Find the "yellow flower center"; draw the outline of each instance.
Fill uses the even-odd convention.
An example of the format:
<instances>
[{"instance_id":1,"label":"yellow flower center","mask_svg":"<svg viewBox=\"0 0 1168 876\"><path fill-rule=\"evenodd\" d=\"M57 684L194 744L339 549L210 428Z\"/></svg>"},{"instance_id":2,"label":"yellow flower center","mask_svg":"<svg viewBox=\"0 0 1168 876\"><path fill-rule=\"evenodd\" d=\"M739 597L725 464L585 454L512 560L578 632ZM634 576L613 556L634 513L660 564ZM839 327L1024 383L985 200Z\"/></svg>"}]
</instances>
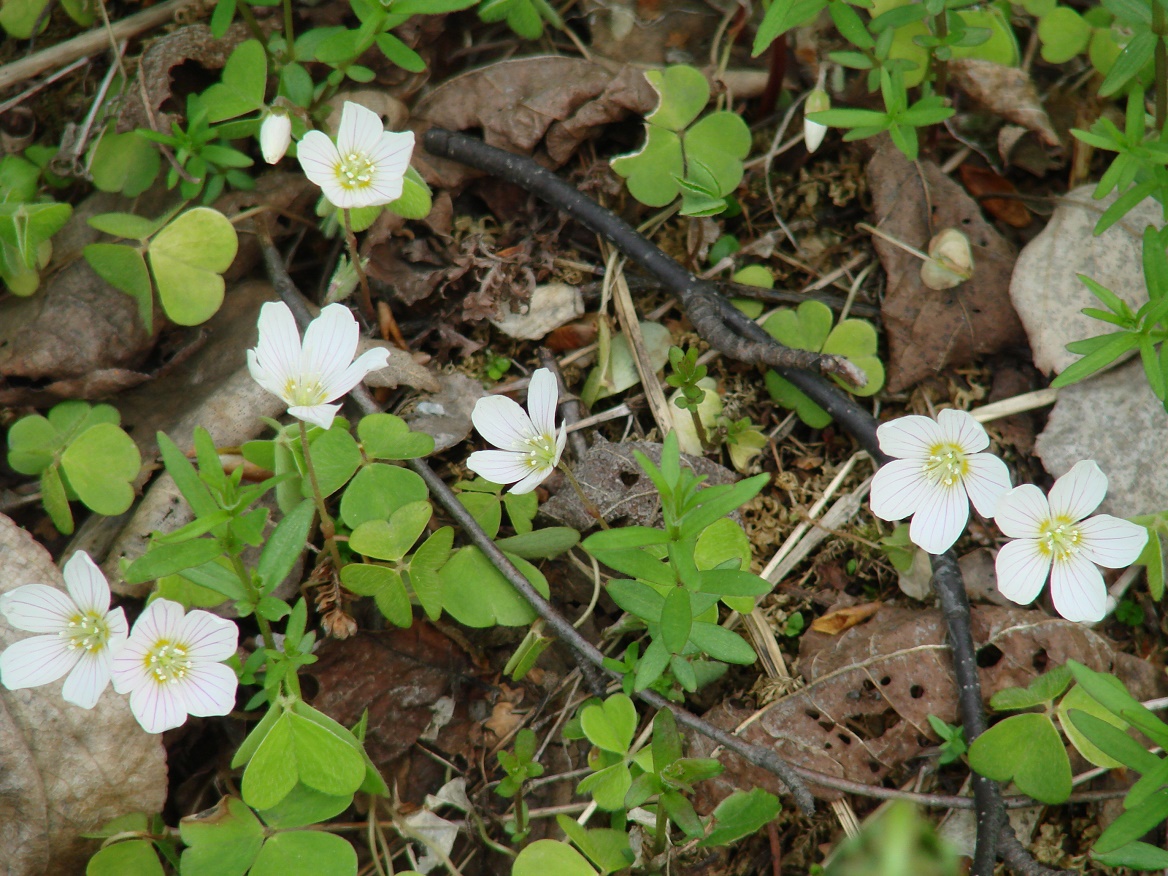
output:
<instances>
[{"instance_id":1,"label":"yellow flower center","mask_svg":"<svg viewBox=\"0 0 1168 876\"><path fill-rule=\"evenodd\" d=\"M527 453L525 462L527 466L534 470L538 468L554 468L556 449L556 437L547 433L529 437L525 441L531 448Z\"/></svg>"},{"instance_id":2,"label":"yellow flower center","mask_svg":"<svg viewBox=\"0 0 1168 876\"><path fill-rule=\"evenodd\" d=\"M371 185L372 180L376 172L376 165L363 153L353 152L343 156L336 168L336 174L339 184L346 189L364 189Z\"/></svg>"},{"instance_id":3,"label":"yellow flower center","mask_svg":"<svg viewBox=\"0 0 1168 876\"><path fill-rule=\"evenodd\" d=\"M68 648L73 649L79 648L91 652L97 652L104 648L110 639L110 631L104 617L91 611L84 614L77 614L69 622L67 628L61 631L59 635L68 639Z\"/></svg>"},{"instance_id":4,"label":"yellow flower center","mask_svg":"<svg viewBox=\"0 0 1168 876\"><path fill-rule=\"evenodd\" d=\"M284 384L283 398L292 406L298 406L311 407L325 403L328 395L318 378L289 377Z\"/></svg>"},{"instance_id":5,"label":"yellow flower center","mask_svg":"<svg viewBox=\"0 0 1168 876\"><path fill-rule=\"evenodd\" d=\"M176 683L183 679L192 666L192 662L187 655L187 650L180 645L161 639L145 656L144 660L147 671L151 673L159 684Z\"/></svg>"},{"instance_id":6,"label":"yellow flower center","mask_svg":"<svg viewBox=\"0 0 1168 876\"><path fill-rule=\"evenodd\" d=\"M1039 551L1056 562L1062 562L1074 556L1082 546L1082 535L1080 530L1070 518L1064 516L1046 520L1040 525L1037 543Z\"/></svg>"},{"instance_id":7,"label":"yellow flower center","mask_svg":"<svg viewBox=\"0 0 1168 876\"><path fill-rule=\"evenodd\" d=\"M933 445L923 467L923 472L926 479L947 488L956 486L969 474L969 465L967 455L961 447L952 443L944 442Z\"/></svg>"}]
</instances>

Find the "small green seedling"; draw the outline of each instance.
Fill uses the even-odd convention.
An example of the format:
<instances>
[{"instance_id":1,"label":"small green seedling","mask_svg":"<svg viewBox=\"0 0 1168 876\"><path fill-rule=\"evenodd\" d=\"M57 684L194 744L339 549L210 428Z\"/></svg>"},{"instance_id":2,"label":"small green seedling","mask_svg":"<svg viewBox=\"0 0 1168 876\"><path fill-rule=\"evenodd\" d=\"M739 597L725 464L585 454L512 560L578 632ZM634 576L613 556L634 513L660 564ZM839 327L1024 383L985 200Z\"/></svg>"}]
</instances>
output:
<instances>
[{"instance_id":1,"label":"small green seedling","mask_svg":"<svg viewBox=\"0 0 1168 876\"><path fill-rule=\"evenodd\" d=\"M40 476L42 503L57 529L65 534L73 533L74 523L68 501L78 500L97 513L112 516L128 511L134 497L133 483L141 467L141 456L135 443L120 426L120 413L110 405L93 406L83 401L67 401L56 405L46 416L30 415L15 422L8 432L8 463L17 473Z\"/></svg>"},{"instance_id":2,"label":"small green seedling","mask_svg":"<svg viewBox=\"0 0 1168 876\"><path fill-rule=\"evenodd\" d=\"M140 317L148 332L153 330L153 305L155 288L163 311L170 320L179 325L202 324L217 312L223 301L225 282L222 275L234 260L238 247L238 238L232 223L221 213L209 207L196 207L173 218L166 216L152 220L126 213L109 213L92 217L88 222L92 227L116 237L139 240L139 245L98 243L87 245L82 252L90 265L104 280L136 300Z\"/></svg>"},{"instance_id":3,"label":"small green seedling","mask_svg":"<svg viewBox=\"0 0 1168 876\"><path fill-rule=\"evenodd\" d=\"M479 0L478 15L484 22L505 21L516 34L528 40L534 40L542 36L545 22L558 30L564 30L563 21L552 5L544 0Z\"/></svg>"},{"instance_id":4,"label":"small green seedling","mask_svg":"<svg viewBox=\"0 0 1168 876\"><path fill-rule=\"evenodd\" d=\"M941 738L942 743L939 747L938 765L943 765L960 761L966 752L968 747L964 737L964 729L959 726L950 725L934 715L928 714L927 718L933 731Z\"/></svg>"},{"instance_id":5,"label":"small green seedling","mask_svg":"<svg viewBox=\"0 0 1168 876\"><path fill-rule=\"evenodd\" d=\"M544 767L534 760L536 745L536 736L530 728L522 728L516 735L513 752L501 751L497 754L498 761L506 775L494 791L502 797L514 799L515 821L507 826L513 829L512 837L515 842L522 842L530 831L527 813L527 805L524 799L524 785L528 781L544 774Z\"/></svg>"},{"instance_id":6,"label":"small green seedling","mask_svg":"<svg viewBox=\"0 0 1168 876\"><path fill-rule=\"evenodd\" d=\"M705 76L694 68L682 65L644 73L659 97L658 107L646 117L645 142L639 151L611 160L613 170L626 179L631 194L646 206L663 207L682 197L681 214L691 216L710 216L723 212L727 206L726 198L738 185L744 173L743 162L751 147L750 129L738 114L727 111L717 111L695 121L710 99L710 88Z\"/></svg>"},{"instance_id":7,"label":"small green seedling","mask_svg":"<svg viewBox=\"0 0 1168 876\"><path fill-rule=\"evenodd\" d=\"M38 200L38 190L43 171L37 164L22 156L11 154L0 159L0 280L15 296L31 296L40 286L40 270L47 266L52 256L52 236L62 229L72 215L72 208L67 204Z\"/></svg>"},{"instance_id":8,"label":"small green seedling","mask_svg":"<svg viewBox=\"0 0 1168 876\"><path fill-rule=\"evenodd\" d=\"M829 307L817 301L804 301L796 310L783 309L771 316L764 325L767 332L779 342L791 348L844 356L861 369L868 379L864 387L856 388L836 379L840 386L858 396L870 396L882 388L885 377L884 368L877 355L877 335L873 326L864 320L846 319L833 327L834 317ZM765 381L772 398L785 407L793 409L806 424L815 428L822 428L832 421L830 415L777 373L768 370Z\"/></svg>"}]
</instances>

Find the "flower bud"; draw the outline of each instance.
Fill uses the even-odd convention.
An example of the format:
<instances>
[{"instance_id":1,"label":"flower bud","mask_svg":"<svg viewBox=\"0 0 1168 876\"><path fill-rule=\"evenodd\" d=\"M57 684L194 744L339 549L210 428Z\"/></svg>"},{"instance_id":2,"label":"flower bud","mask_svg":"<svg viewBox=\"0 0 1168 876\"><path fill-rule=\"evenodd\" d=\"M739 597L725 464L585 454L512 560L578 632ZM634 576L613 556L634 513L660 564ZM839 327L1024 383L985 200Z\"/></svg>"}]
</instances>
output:
<instances>
[{"instance_id":1,"label":"flower bud","mask_svg":"<svg viewBox=\"0 0 1168 876\"><path fill-rule=\"evenodd\" d=\"M805 144L809 153L815 152L821 144L827 131L827 126L807 119L807 115L813 113L827 110L831 108L830 98L822 88L816 88L810 93L805 104L804 134Z\"/></svg>"},{"instance_id":2,"label":"flower bud","mask_svg":"<svg viewBox=\"0 0 1168 876\"><path fill-rule=\"evenodd\" d=\"M282 159L291 142L291 119L287 114L273 110L265 118L261 126L259 137L262 154L265 161L270 164L276 164Z\"/></svg>"}]
</instances>

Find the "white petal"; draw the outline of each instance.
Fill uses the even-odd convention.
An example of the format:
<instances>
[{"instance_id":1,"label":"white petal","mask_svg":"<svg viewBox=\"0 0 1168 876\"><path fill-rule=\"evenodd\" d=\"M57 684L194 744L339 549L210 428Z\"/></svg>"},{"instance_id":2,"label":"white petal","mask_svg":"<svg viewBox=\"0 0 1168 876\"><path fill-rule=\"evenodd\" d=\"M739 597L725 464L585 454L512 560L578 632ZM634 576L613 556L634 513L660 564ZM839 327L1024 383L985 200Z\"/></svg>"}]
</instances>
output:
<instances>
[{"instance_id":1,"label":"white petal","mask_svg":"<svg viewBox=\"0 0 1168 876\"><path fill-rule=\"evenodd\" d=\"M997 589L1010 600L1021 605L1030 604L1039 594L1049 575L1051 562L1050 555L1040 551L1035 540L1022 538L1009 542L999 550L995 563Z\"/></svg>"},{"instance_id":2,"label":"white petal","mask_svg":"<svg viewBox=\"0 0 1168 876\"><path fill-rule=\"evenodd\" d=\"M959 446L968 454L976 453L984 450L989 444L989 438L983 426L971 415L967 412L953 409L945 409L938 414L938 423L945 440Z\"/></svg>"},{"instance_id":3,"label":"white petal","mask_svg":"<svg viewBox=\"0 0 1168 876\"><path fill-rule=\"evenodd\" d=\"M527 462L527 455L507 451L487 450L473 452L467 459L467 467L476 474L494 483L501 484L509 484L520 481L531 473L532 469Z\"/></svg>"},{"instance_id":4,"label":"white petal","mask_svg":"<svg viewBox=\"0 0 1168 876\"><path fill-rule=\"evenodd\" d=\"M7 688L12 690L37 686L55 681L70 671L80 658L81 650L69 648L66 639L53 635L44 635L21 640L9 646L0 656L0 679Z\"/></svg>"},{"instance_id":5,"label":"white petal","mask_svg":"<svg viewBox=\"0 0 1168 876\"><path fill-rule=\"evenodd\" d=\"M167 599L157 599L149 605L136 621L131 634L132 639L144 644L148 651L161 641L177 642L182 631L185 609L181 604Z\"/></svg>"},{"instance_id":6,"label":"white petal","mask_svg":"<svg viewBox=\"0 0 1168 876\"><path fill-rule=\"evenodd\" d=\"M1008 537L1034 539L1039 537L1041 526L1049 521L1051 516L1047 498L1039 488L1032 484L1024 484L1007 491L1001 495L996 508L994 519L1000 530Z\"/></svg>"},{"instance_id":7,"label":"white petal","mask_svg":"<svg viewBox=\"0 0 1168 876\"><path fill-rule=\"evenodd\" d=\"M285 396L286 383L287 377L282 378L264 367L260 364L255 350L247 350L247 362L249 371L253 379L266 391L287 402L289 401Z\"/></svg>"},{"instance_id":8,"label":"white petal","mask_svg":"<svg viewBox=\"0 0 1168 876\"><path fill-rule=\"evenodd\" d=\"M202 610L192 610L186 615L178 641L187 649L190 660L213 663L227 659L235 653L238 639L238 628L235 623Z\"/></svg>"},{"instance_id":9,"label":"white petal","mask_svg":"<svg viewBox=\"0 0 1168 876\"><path fill-rule=\"evenodd\" d=\"M338 153L342 156L355 152L369 154L376 148L384 131L384 124L377 113L358 103L346 101L343 107L336 140Z\"/></svg>"},{"instance_id":10,"label":"white petal","mask_svg":"<svg viewBox=\"0 0 1168 876\"><path fill-rule=\"evenodd\" d=\"M899 520L911 516L924 501L924 497L932 487L924 475L922 462L917 458L895 460L884 465L877 472L872 483L870 495L870 508L876 517L886 520Z\"/></svg>"},{"instance_id":11,"label":"white petal","mask_svg":"<svg viewBox=\"0 0 1168 876\"><path fill-rule=\"evenodd\" d=\"M409 167L415 143L413 131L399 133L391 132L383 132L378 143L369 153L369 157L377 167L370 186L377 191L380 203L388 203L401 197L404 186L403 179Z\"/></svg>"},{"instance_id":12,"label":"white petal","mask_svg":"<svg viewBox=\"0 0 1168 876\"><path fill-rule=\"evenodd\" d=\"M957 486L950 488L937 486L927 491L910 524L910 539L930 554L941 554L950 548L965 530L969 515L969 502L964 490Z\"/></svg>"},{"instance_id":13,"label":"white petal","mask_svg":"<svg viewBox=\"0 0 1168 876\"><path fill-rule=\"evenodd\" d=\"M85 709L93 708L110 681L112 661L108 649L102 649L96 652L80 650L81 656L76 665L69 674L62 689L62 696L66 701Z\"/></svg>"},{"instance_id":14,"label":"white petal","mask_svg":"<svg viewBox=\"0 0 1168 876\"><path fill-rule=\"evenodd\" d=\"M265 302L261 308L258 324L258 342L254 352L255 367L251 369L254 378L264 386L264 383L257 374L257 369L280 387L273 393L281 396L283 384L291 377L299 377L301 350L300 334L291 310L282 302Z\"/></svg>"},{"instance_id":15,"label":"white petal","mask_svg":"<svg viewBox=\"0 0 1168 876\"><path fill-rule=\"evenodd\" d=\"M328 400L334 400L348 393L370 373L384 368L388 365L389 353L385 348L376 347L367 351L350 364L347 368L327 381L325 386Z\"/></svg>"},{"instance_id":16,"label":"white petal","mask_svg":"<svg viewBox=\"0 0 1168 876\"><path fill-rule=\"evenodd\" d=\"M554 467L540 467L530 470L527 475L512 486L508 492L518 495L523 494L530 493L551 474L554 469Z\"/></svg>"},{"instance_id":17,"label":"white petal","mask_svg":"<svg viewBox=\"0 0 1168 876\"><path fill-rule=\"evenodd\" d=\"M543 435L554 435L557 428L555 424L559 392L557 379L549 369L540 368L533 373L529 384L527 406L530 420L537 433Z\"/></svg>"},{"instance_id":18,"label":"white petal","mask_svg":"<svg viewBox=\"0 0 1168 876\"><path fill-rule=\"evenodd\" d=\"M179 726L185 722L187 716L181 694L173 684L160 684L153 681L135 688L130 696L130 705L133 713L141 726L149 733L159 733Z\"/></svg>"},{"instance_id":19,"label":"white petal","mask_svg":"<svg viewBox=\"0 0 1168 876\"><path fill-rule=\"evenodd\" d=\"M63 575L66 587L76 606L82 612L92 612L104 616L109 609L111 596L108 584L103 574L85 551L77 551L64 566Z\"/></svg>"},{"instance_id":20,"label":"white petal","mask_svg":"<svg viewBox=\"0 0 1168 876\"><path fill-rule=\"evenodd\" d=\"M331 377L342 374L352 361L358 342L360 331L358 323L346 305L335 303L324 307L319 316L310 322L304 337L300 371L304 376L312 376L327 384Z\"/></svg>"},{"instance_id":21,"label":"white petal","mask_svg":"<svg viewBox=\"0 0 1168 876\"><path fill-rule=\"evenodd\" d=\"M1108 480L1095 462L1091 460L1077 462L1066 474L1057 479L1049 493L1049 503L1053 517L1067 517L1074 521L1080 520L1096 509L1106 495Z\"/></svg>"},{"instance_id":22,"label":"white petal","mask_svg":"<svg viewBox=\"0 0 1168 876\"><path fill-rule=\"evenodd\" d=\"M531 448L526 441L538 434L527 413L519 404L504 396L487 396L478 400L472 412L472 422L479 433L489 442L502 450L515 451L526 451Z\"/></svg>"},{"instance_id":23,"label":"white petal","mask_svg":"<svg viewBox=\"0 0 1168 876\"><path fill-rule=\"evenodd\" d=\"M567 435L567 423L560 428L556 442L556 449L554 457L551 463L552 467L558 466L566 445Z\"/></svg>"},{"instance_id":24,"label":"white petal","mask_svg":"<svg viewBox=\"0 0 1168 876\"><path fill-rule=\"evenodd\" d=\"M327 192L326 186L337 186L337 174L340 163L340 154L335 144L321 131L310 131L299 141L297 149L297 158L307 178Z\"/></svg>"},{"instance_id":25,"label":"white petal","mask_svg":"<svg viewBox=\"0 0 1168 876\"><path fill-rule=\"evenodd\" d=\"M128 637L128 626L123 609L119 607L107 612L104 619L109 628L110 636L106 646L111 655L116 655L124 645Z\"/></svg>"},{"instance_id":26,"label":"white petal","mask_svg":"<svg viewBox=\"0 0 1168 876\"><path fill-rule=\"evenodd\" d=\"M999 499L1011 487L1009 471L1004 462L995 455L987 453L975 453L966 458L970 469L962 482L971 501L979 514L987 518L994 518Z\"/></svg>"},{"instance_id":27,"label":"white petal","mask_svg":"<svg viewBox=\"0 0 1168 876\"><path fill-rule=\"evenodd\" d=\"M1133 563L1143 550L1148 538L1148 530L1144 527L1110 515L1097 515L1081 522L1078 527L1082 536L1081 551L1092 562L1108 568L1123 568Z\"/></svg>"},{"instance_id":28,"label":"white petal","mask_svg":"<svg viewBox=\"0 0 1168 876\"><path fill-rule=\"evenodd\" d=\"M339 210L349 210L365 206L364 198L358 189L352 189L341 185L338 180L334 179L319 183L325 198ZM343 219L339 220L343 223Z\"/></svg>"},{"instance_id":29,"label":"white petal","mask_svg":"<svg viewBox=\"0 0 1168 876\"><path fill-rule=\"evenodd\" d=\"M69 622L81 612L67 594L56 588L40 584L27 584L8 592L0 600L0 609L13 627L30 632L45 633L55 633L68 627Z\"/></svg>"},{"instance_id":30,"label":"white petal","mask_svg":"<svg viewBox=\"0 0 1168 876\"><path fill-rule=\"evenodd\" d=\"M154 675L146 668L147 655L154 644L135 638L130 638L118 651L114 652L111 667L111 678L115 691L120 694L127 694L147 684L155 683Z\"/></svg>"},{"instance_id":31,"label":"white petal","mask_svg":"<svg viewBox=\"0 0 1168 876\"><path fill-rule=\"evenodd\" d=\"M288 409L289 414L308 423L326 430L330 429L337 412L341 409L341 404L323 404L314 406L293 406Z\"/></svg>"},{"instance_id":32,"label":"white petal","mask_svg":"<svg viewBox=\"0 0 1168 876\"><path fill-rule=\"evenodd\" d=\"M880 448L884 453L895 458L914 459L925 459L930 453L932 448L943 441L943 434L937 423L930 418L917 415L911 415L898 418L880 425L877 430L877 436Z\"/></svg>"},{"instance_id":33,"label":"white petal","mask_svg":"<svg viewBox=\"0 0 1168 876\"><path fill-rule=\"evenodd\" d=\"M228 714L235 706L235 696L238 682L234 672L228 667L220 663L204 663L193 666L178 687L184 702L184 710L190 714L199 717L220 716Z\"/></svg>"},{"instance_id":34,"label":"white petal","mask_svg":"<svg viewBox=\"0 0 1168 876\"><path fill-rule=\"evenodd\" d=\"M1107 590L1099 570L1080 552L1066 560L1054 563L1051 575L1052 594L1055 607L1065 619L1077 622L1094 622L1102 620L1106 612Z\"/></svg>"}]
</instances>

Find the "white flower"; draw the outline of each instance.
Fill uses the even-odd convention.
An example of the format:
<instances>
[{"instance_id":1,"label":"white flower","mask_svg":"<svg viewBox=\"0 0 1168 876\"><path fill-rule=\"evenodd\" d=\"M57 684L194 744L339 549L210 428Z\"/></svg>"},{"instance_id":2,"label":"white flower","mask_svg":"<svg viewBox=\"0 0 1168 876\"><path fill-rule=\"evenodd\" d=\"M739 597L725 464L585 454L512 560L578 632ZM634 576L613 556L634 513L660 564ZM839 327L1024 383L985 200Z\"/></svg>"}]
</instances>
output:
<instances>
[{"instance_id":1,"label":"white flower","mask_svg":"<svg viewBox=\"0 0 1168 876\"><path fill-rule=\"evenodd\" d=\"M825 125L805 118L809 114L827 110L831 108L830 99L826 92L820 88L816 88L809 95L804 108L804 139L806 148L809 153L814 153L822 143L828 129Z\"/></svg>"},{"instance_id":2,"label":"white flower","mask_svg":"<svg viewBox=\"0 0 1168 876\"><path fill-rule=\"evenodd\" d=\"M261 150L264 160L269 164L277 164L284 156L291 142L291 119L286 113L275 111L268 113L261 125L259 136Z\"/></svg>"},{"instance_id":3,"label":"white flower","mask_svg":"<svg viewBox=\"0 0 1168 876\"><path fill-rule=\"evenodd\" d=\"M0 679L8 689L28 688L53 682L69 673L61 692L65 700L86 709L93 708L110 680L112 657L127 640L127 623L122 608L110 610L110 590L104 576L85 552L77 551L65 565L63 573L67 594L54 587L36 583L20 586L0 597L0 610L12 626L25 631L43 634L16 642L0 654Z\"/></svg>"},{"instance_id":4,"label":"white flower","mask_svg":"<svg viewBox=\"0 0 1168 876\"><path fill-rule=\"evenodd\" d=\"M386 132L379 115L359 104L346 101L343 108L336 143L319 131L308 132L298 143L298 158L307 177L321 188L326 198L340 210L388 204L402 196L403 179L409 165L414 143L414 132Z\"/></svg>"},{"instance_id":5,"label":"white flower","mask_svg":"<svg viewBox=\"0 0 1168 876\"><path fill-rule=\"evenodd\" d=\"M887 520L898 520L913 514L909 539L931 554L939 554L951 547L965 529L968 519L970 500L981 516L993 518L999 496L1010 488L1009 473L1004 463L993 454L982 452L990 443L984 428L967 412L947 409L940 412L937 421L923 416L907 416L882 424L877 431L880 449L895 459L882 467L876 474L871 487L870 508L875 516Z\"/></svg>"},{"instance_id":6,"label":"white flower","mask_svg":"<svg viewBox=\"0 0 1168 876\"><path fill-rule=\"evenodd\" d=\"M293 314L283 302L268 302L262 306L258 322L259 336L257 347L247 352L248 366L253 378L265 389L285 401L292 416L325 429L329 429L341 404L327 404L351 391L368 373L386 367L389 353L383 347L369 350L353 361L359 338L359 326L348 308L338 303L327 305L307 328L302 345Z\"/></svg>"},{"instance_id":7,"label":"white flower","mask_svg":"<svg viewBox=\"0 0 1168 876\"><path fill-rule=\"evenodd\" d=\"M158 598L149 605L135 623L129 639L113 661L113 686L118 693L129 694L131 710L146 732L157 733L182 725L188 714L201 717L227 715L234 706L237 681L234 671L220 662L235 653L239 631L234 623L199 609L185 614L182 604Z\"/></svg>"},{"instance_id":8,"label":"white flower","mask_svg":"<svg viewBox=\"0 0 1168 876\"><path fill-rule=\"evenodd\" d=\"M1049 574L1054 605L1063 618L1079 622L1095 622L1105 617L1108 592L1097 566L1124 568L1138 559L1149 534L1142 526L1105 514L1086 518L1106 496L1107 479L1094 461L1081 461L1055 482L1047 498L1036 485L1022 485L1004 494L997 505L995 521L1003 533L1013 539L999 550L996 561L997 587L1008 599L1026 605L1038 596Z\"/></svg>"},{"instance_id":9,"label":"white flower","mask_svg":"<svg viewBox=\"0 0 1168 876\"><path fill-rule=\"evenodd\" d=\"M566 427L562 427L557 436L555 420L558 397L557 379L549 369L542 368L535 371L530 380L527 411L511 399L501 396L489 396L478 400L472 413L472 422L480 434L500 450L474 451L467 460L467 466L478 475L498 484L514 484L510 491L516 494L529 493L549 475L558 464L566 443Z\"/></svg>"}]
</instances>

